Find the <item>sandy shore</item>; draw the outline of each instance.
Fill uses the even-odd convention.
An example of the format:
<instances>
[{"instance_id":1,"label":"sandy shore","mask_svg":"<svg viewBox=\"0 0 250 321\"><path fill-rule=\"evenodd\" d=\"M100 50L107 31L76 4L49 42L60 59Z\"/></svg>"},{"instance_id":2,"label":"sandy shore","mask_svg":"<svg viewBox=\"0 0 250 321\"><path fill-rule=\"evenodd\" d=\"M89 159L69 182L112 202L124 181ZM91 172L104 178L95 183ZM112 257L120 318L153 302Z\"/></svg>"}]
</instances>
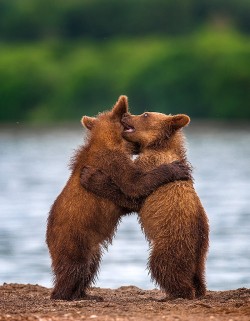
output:
<instances>
[{"instance_id":1,"label":"sandy shore","mask_svg":"<svg viewBox=\"0 0 250 321\"><path fill-rule=\"evenodd\" d=\"M180 299L161 302L160 299L164 297L163 293L158 290L143 290L133 286L125 286L114 290L98 288L92 288L89 294L102 297L104 301L89 300L85 300L69 302L61 301L53 301L49 299L51 290L37 285L5 284L0 287L0 320L36 320L45 321L64 320L86 320L115 321L136 320L140 321L147 320L199 321L220 321L224 320L229 321L250 321L250 289L243 288L229 291L208 291L207 295L202 299L188 300Z\"/></svg>"}]
</instances>

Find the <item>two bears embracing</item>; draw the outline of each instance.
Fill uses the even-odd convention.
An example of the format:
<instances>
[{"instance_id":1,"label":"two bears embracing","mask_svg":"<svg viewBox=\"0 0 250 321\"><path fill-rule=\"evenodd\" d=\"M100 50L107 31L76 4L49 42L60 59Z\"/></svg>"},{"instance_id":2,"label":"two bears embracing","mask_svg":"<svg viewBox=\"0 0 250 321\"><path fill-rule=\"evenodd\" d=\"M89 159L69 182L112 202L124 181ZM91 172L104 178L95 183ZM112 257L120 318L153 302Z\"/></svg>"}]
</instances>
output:
<instances>
[{"instance_id":1,"label":"two bears embracing","mask_svg":"<svg viewBox=\"0 0 250 321\"><path fill-rule=\"evenodd\" d=\"M73 300L89 298L86 291L95 280L100 264L102 252L110 243L122 216L133 211L138 212L141 225L150 244L150 253L148 265L152 279L172 298L184 298L191 299L204 295L206 291L205 276L205 262L208 245L208 221L202 205L194 189L190 167L186 157L183 134L181 129L189 123L189 117L182 114L172 116L154 112L147 112L141 115L131 115L128 111L128 101L126 96L121 96L110 111L99 114L96 118L84 116L81 123L88 129L87 143L79 148L72 160L71 167L71 175L66 185L54 203L49 214L46 238L52 260L52 267L55 279L51 299ZM131 155L140 154L133 162Z\"/></svg>"}]
</instances>

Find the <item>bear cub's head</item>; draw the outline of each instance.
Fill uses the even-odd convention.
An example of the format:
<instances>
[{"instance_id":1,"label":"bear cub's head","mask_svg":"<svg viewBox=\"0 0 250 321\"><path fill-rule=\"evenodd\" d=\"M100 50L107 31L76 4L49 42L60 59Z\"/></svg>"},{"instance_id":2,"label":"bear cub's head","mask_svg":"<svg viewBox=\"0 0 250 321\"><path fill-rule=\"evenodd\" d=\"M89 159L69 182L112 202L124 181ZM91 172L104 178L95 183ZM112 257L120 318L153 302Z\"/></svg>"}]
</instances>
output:
<instances>
[{"instance_id":1,"label":"bear cub's head","mask_svg":"<svg viewBox=\"0 0 250 321\"><path fill-rule=\"evenodd\" d=\"M121 120L124 114L128 112L128 100L127 96L121 95L111 110L100 113L95 117L83 116L81 122L84 127L89 130L89 138L91 141L95 141L96 145L101 146L104 144L106 146L110 144L111 145L122 143L122 141L128 144L122 137L123 127Z\"/></svg>"},{"instance_id":2,"label":"bear cub's head","mask_svg":"<svg viewBox=\"0 0 250 321\"><path fill-rule=\"evenodd\" d=\"M180 130L180 129L189 124L190 120L188 116L184 114L172 115L168 115L160 113L154 112L146 112L140 115L124 114L121 121L124 127L123 134L122 134L125 139L131 142L139 144L141 149L149 147L159 146L160 144L168 141L176 135Z\"/></svg>"}]
</instances>

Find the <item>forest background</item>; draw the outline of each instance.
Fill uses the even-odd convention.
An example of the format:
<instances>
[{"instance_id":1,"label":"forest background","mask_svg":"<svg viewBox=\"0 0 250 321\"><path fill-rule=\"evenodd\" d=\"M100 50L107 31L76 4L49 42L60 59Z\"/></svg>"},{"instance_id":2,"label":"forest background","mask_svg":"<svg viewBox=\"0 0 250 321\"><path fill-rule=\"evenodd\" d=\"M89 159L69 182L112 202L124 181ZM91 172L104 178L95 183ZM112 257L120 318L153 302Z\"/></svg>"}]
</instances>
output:
<instances>
[{"instance_id":1,"label":"forest background","mask_svg":"<svg viewBox=\"0 0 250 321\"><path fill-rule=\"evenodd\" d=\"M0 0L0 123L22 122L45 123L57 121L79 120L83 114L93 115L113 105L120 94L128 94L132 113L140 113L146 110L170 113L186 113L195 118L230 119L250 119L250 0L242 0L94 0Z\"/></svg>"}]
</instances>

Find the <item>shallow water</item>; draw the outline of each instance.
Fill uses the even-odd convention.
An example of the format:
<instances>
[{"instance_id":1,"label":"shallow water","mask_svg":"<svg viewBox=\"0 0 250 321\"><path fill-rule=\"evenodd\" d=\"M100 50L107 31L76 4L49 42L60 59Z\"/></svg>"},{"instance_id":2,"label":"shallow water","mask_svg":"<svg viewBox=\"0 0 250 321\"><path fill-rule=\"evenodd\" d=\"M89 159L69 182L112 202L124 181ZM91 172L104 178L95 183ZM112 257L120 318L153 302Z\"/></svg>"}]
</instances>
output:
<instances>
[{"instance_id":1,"label":"shallow water","mask_svg":"<svg viewBox=\"0 0 250 321\"><path fill-rule=\"evenodd\" d=\"M50 258L44 241L47 215L52 203L64 185L69 175L67 164L75 148L83 142L83 132L80 126L73 127L41 128L25 128L17 124L16 128L0 128L0 215L1 219L0 230L0 282L36 283L47 286L51 286ZM196 188L209 217L211 230L210 239L210 249L207 264L207 274L208 288L213 290L246 287L250 287L250 146L250 125L238 127L202 124L192 124L186 131L188 143L189 158L193 165ZM136 215L124 217L113 243L109 248L109 252L104 255L97 286L114 288L124 285L132 284L145 289L154 287L150 280L146 268L148 251L148 247L137 221Z\"/></svg>"}]
</instances>

